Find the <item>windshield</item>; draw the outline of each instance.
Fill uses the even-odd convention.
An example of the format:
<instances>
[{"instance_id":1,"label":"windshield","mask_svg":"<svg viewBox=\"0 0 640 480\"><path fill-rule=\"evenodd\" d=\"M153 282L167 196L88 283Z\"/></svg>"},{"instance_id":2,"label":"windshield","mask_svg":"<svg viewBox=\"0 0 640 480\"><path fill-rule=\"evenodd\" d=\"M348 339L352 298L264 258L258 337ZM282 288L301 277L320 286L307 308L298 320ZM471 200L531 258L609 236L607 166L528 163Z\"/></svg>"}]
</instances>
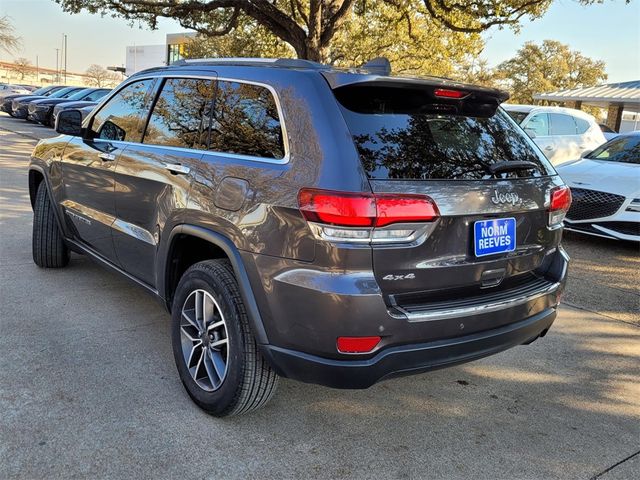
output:
<instances>
[{"instance_id":1,"label":"windshield","mask_svg":"<svg viewBox=\"0 0 640 480\"><path fill-rule=\"evenodd\" d=\"M516 123L521 124L527 116L529 112L524 112L511 110L507 110L505 109L506 112Z\"/></svg>"},{"instance_id":2,"label":"windshield","mask_svg":"<svg viewBox=\"0 0 640 480\"><path fill-rule=\"evenodd\" d=\"M535 167L500 174L504 177L537 177L553 174L553 169L527 136L500 109L490 117L464 115L443 111L443 105L427 97L421 92L408 89L388 89L384 91L361 88L340 92L339 88L335 94L342 106L342 111L367 174L371 179L404 179L419 180L440 179L473 180L496 178L490 168L492 164L511 160L531 162Z\"/></svg>"},{"instance_id":3,"label":"windshield","mask_svg":"<svg viewBox=\"0 0 640 480\"><path fill-rule=\"evenodd\" d=\"M66 87L57 91L51 95L50 94L50 98L67 98L67 95L76 91L78 89L75 87Z\"/></svg>"},{"instance_id":4,"label":"windshield","mask_svg":"<svg viewBox=\"0 0 640 480\"><path fill-rule=\"evenodd\" d=\"M70 100L80 100L89 94L94 90L91 89L83 89L79 91L72 94L67 97Z\"/></svg>"},{"instance_id":5,"label":"windshield","mask_svg":"<svg viewBox=\"0 0 640 480\"><path fill-rule=\"evenodd\" d=\"M48 87L42 87L35 90L31 92L34 95L42 95L48 92L54 88L50 86Z\"/></svg>"},{"instance_id":6,"label":"windshield","mask_svg":"<svg viewBox=\"0 0 640 480\"><path fill-rule=\"evenodd\" d=\"M625 136L617 137L601 146L585 157L585 158L597 160L637 164L640 164L640 135L634 135L630 136Z\"/></svg>"}]
</instances>

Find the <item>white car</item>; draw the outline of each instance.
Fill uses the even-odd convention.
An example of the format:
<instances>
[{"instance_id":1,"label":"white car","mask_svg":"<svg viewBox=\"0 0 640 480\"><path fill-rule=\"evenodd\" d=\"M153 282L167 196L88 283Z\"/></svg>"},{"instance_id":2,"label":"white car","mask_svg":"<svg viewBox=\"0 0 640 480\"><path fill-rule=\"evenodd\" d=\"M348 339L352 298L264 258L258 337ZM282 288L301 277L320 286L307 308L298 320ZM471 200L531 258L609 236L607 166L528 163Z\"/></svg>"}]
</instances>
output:
<instances>
[{"instance_id":1,"label":"white car","mask_svg":"<svg viewBox=\"0 0 640 480\"><path fill-rule=\"evenodd\" d=\"M560 165L556 170L571 189L573 200L565 220L565 229L598 236L623 240L640 241L640 131L620 135L578 160Z\"/></svg>"},{"instance_id":2,"label":"white car","mask_svg":"<svg viewBox=\"0 0 640 480\"><path fill-rule=\"evenodd\" d=\"M540 148L547 158L555 165L578 158L586 151L593 150L607 141L593 116L578 110L560 107L502 104L505 110L529 135Z\"/></svg>"},{"instance_id":3,"label":"white car","mask_svg":"<svg viewBox=\"0 0 640 480\"><path fill-rule=\"evenodd\" d=\"M31 93L31 91L19 85L5 84L0 84L0 98L10 95L18 94L22 94L27 95Z\"/></svg>"}]
</instances>

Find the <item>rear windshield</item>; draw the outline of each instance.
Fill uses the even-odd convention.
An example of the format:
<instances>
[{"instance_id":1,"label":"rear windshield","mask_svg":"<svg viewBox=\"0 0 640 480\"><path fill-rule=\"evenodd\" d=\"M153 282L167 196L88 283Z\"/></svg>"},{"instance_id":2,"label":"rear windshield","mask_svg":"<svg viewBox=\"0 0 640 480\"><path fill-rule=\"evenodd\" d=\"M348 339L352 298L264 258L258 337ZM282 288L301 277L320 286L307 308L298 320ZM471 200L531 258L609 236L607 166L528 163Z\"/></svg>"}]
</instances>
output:
<instances>
[{"instance_id":1,"label":"rear windshield","mask_svg":"<svg viewBox=\"0 0 640 480\"><path fill-rule=\"evenodd\" d=\"M335 93L367 174L373 179L405 179L418 180L441 179L471 180L496 178L488 168L494 163L514 160L532 162L537 168L500 173L500 177L523 177L544 176L554 173L549 164L528 138L500 108L490 116L474 116L458 114L457 111L465 111L465 107L455 108L452 103L440 103L424 90L361 86L356 88L338 89Z\"/></svg>"}]
</instances>

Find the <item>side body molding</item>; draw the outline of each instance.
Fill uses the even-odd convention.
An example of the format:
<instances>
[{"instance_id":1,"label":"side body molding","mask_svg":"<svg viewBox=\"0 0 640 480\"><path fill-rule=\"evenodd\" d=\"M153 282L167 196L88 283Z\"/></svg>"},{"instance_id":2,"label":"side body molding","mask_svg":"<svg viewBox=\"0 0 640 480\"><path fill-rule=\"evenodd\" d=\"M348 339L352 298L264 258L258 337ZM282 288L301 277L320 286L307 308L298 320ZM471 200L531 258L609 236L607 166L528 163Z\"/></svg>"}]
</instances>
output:
<instances>
[{"instance_id":1,"label":"side body molding","mask_svg":"<svg viewBox=\"0 0 640 480\"><path fill-rule=\"evenodd\" d=\"M229 259L234 270L239 287L241 296L244 303L252 330L258 344L269 344L268 339L250 283L248 275L239 252L233 242L223 235L205 228L188 224L183 224L174 227L170 234L160 246L158 253L157 285L159 295L164 298L166 308L170 311L170 301L167 289L170 267L167 262L171 255L175 237L181 234L193 236L211 243L222 249Z\"/></svg>"}]
</instances>

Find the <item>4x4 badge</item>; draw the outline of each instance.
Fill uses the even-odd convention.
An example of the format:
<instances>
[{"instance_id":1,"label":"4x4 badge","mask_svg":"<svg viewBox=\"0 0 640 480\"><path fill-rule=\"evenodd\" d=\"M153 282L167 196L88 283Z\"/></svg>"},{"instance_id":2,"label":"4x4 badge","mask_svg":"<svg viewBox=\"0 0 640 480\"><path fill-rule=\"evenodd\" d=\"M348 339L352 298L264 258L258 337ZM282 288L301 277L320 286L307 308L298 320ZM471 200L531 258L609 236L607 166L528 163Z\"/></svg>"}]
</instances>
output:
<instances>
[{"instance_id":1,"label":"4x4 badge","mask_svg":"<svg viewBox=\"0 0 640 480\"><path fill-rule=\"evenodd\" d=\"M503 193L499 193L498 190L494 190L494 194L491 198L491 201L495 204L501 204L510 203L511 205L515 205L521 203L522 201L517 193L511 192Z\"/></svg>"}]
</instances>

